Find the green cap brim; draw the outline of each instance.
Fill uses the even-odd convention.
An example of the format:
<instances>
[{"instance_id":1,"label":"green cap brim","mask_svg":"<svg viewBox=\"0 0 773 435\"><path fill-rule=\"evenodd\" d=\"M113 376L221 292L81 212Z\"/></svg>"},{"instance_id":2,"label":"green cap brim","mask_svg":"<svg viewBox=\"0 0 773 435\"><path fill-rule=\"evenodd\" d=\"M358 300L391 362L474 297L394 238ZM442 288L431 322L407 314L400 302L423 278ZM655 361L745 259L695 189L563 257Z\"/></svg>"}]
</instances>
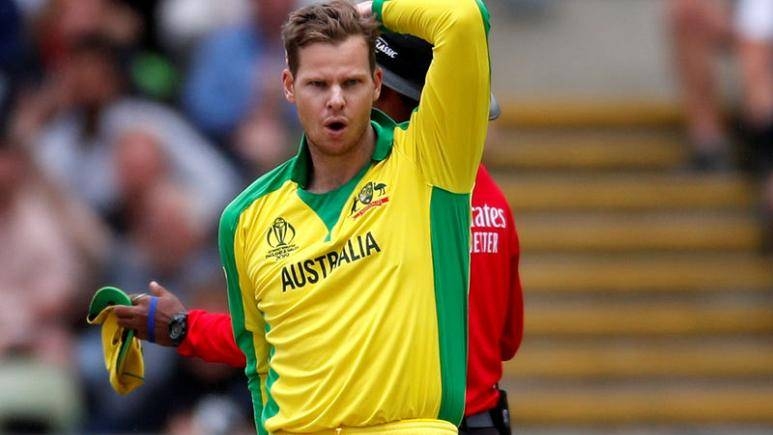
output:
<instances>
[{"instance_id":1,"label":"green cap brim","mask_svg":"<svg viewBox=\"0 0 773 435\"><path fill-rule=\"evenodd\" d=\"M132 304L131 298L123 291L115 287L110 286L106 286L97 290L97 291L92 298L89 307L88 318L92 320L107 307L113 305L124 305L131 306Z\"/></svg>"},{"instance_id":2,"label":"green cap brim","mask_svg":"<svg viewBox=\"0 0 773 435\"><path fill-rule=\"evenodd\" d=\"M92 320L98 316L106 307L114 305L121 305L132 306L131 298L122 290L111 286L106 286L97 290L91 300L89 306L88 319ZM123 333L121 347L119 351L118 361L122 362L127 353L134 335L134 330L125 329Z\"/></svg>"}]
</instances>

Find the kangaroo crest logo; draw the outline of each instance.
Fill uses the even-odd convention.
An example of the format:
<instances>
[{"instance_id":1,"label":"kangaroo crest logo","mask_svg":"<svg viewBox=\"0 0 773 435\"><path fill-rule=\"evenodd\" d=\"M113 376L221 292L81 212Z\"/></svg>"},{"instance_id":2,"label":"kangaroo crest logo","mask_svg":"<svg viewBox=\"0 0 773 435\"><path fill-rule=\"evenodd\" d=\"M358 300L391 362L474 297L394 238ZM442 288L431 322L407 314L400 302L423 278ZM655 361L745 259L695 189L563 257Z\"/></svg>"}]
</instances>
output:
<instances>
[{"instance_id":1,"label":"kangaroo crest logo","mask_svg":"<svg viewBox=\"0 0 773 435\"><path fill-rule=\"evenodd\" d=\"M368 182L353 199L350 215L354 218L356 218L362 215L367 211L374 207L377 207L388 202L389 199L386 195L386 189L387 185L384 183L380 183Z\"/></svg>"},{"instance_id":2,"label":"kangaroo crest logo","mask_svg":"<svg viewBox=\"0 0 773 435\"><path fill-rule=\"evenodd\" d=\"M281 217L277 217L269 228L266 233L266 241L271 248L267 253L266 258L273 258L277 260L287 257L293 251L297 249L296 245L292 243L296 234L295 227Z\"/></svg>"}]
</instances>

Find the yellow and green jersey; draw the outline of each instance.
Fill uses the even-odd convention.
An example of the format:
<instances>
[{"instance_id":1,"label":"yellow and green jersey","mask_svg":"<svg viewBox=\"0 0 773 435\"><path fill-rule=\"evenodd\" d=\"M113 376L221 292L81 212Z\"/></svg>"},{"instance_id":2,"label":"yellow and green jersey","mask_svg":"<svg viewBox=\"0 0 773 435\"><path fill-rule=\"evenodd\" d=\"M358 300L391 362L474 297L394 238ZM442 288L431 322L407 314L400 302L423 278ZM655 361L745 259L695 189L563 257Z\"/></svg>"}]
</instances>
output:
<instances>
[{"instance_id":1,"label":"yellow and green jersey","mask_svg":"<svg viewBox=\"0 0 773 435\"><path fill-rule=\"evenodd\" d=\"M470 195L485 139L489 97L489 68L487 42L488 16L483 4L474 0L390 1L374 2L374 11L387 29L419 36L435 44L434 56L420 104L408 123L398 124L374 110L371 123L378 137L371 161L348 183L324 195L305 191L312 161L304 138L297 156L254 182L226 208L220 223L220 249L228 284L229 303L236 342L247 357L246 371L259 433L325 432L330 431L354 432L453 433L463 414L466 366L466 301L468 284Z\"/></svg>"}]
</instances>

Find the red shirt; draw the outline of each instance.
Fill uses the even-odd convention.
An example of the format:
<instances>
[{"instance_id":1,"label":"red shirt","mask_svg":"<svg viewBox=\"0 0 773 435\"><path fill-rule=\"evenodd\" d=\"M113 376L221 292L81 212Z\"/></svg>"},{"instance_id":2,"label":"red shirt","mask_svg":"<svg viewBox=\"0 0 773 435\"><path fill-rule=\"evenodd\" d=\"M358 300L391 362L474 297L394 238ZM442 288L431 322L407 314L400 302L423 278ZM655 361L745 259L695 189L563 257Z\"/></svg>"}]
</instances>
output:
<instances>
[{"instance_id":1,"label":"red shirt","mask_svg":"<svg viewBox=\"0 0 773 435\"><path fill-rule=\"evenodd\" d=\"M245 355L236 344L233 335L230 315L222 313L210 313L203 310L189 310L187 322L188 330L185 338L177 348L178 354L187 357L196 356L208 362L224 363L234 367L245 367L246 363Z\"/></svg>"},{"instance_id":2,"label":"red shirt","mask_svg":"<svg viewBox=\"0 0 773 435\"><path fill-rule=\"evenodd\" d=\"M472 200L471 262L469 308L469 342L467 384L465 415L471 415L492 408L497 404L499 393L495 387L502 375L502 362L512 358L520 345L523 333L523 295L518 270L519 244L513 217L506 199L482 164L478 172ZM177 349L179 354L186 357L197 356L206 361L224 363L236 367L245 367L245 356L235 343L231 327L231 319L227 314L211 313L201 310L190 310L188 316L188 331L185 339Z\"/></svg>"},{"instance_id":3,"label":"red shirt","mask_svg":"<svg viewBox=\"0 0 773 435\"><path fill-rule=\"evenodd\" d=\"M507 200L486 169L482 164L478 171L472 198L471 262L469 300L469 340L467 382L465 415L471 415L493 408L497 404L499 395L496 385L502 377L502 362L511 359L515 354L521 342L523 333L523 298L518 266L520 249L516 228Z\"/></svg>"}]
</instances>

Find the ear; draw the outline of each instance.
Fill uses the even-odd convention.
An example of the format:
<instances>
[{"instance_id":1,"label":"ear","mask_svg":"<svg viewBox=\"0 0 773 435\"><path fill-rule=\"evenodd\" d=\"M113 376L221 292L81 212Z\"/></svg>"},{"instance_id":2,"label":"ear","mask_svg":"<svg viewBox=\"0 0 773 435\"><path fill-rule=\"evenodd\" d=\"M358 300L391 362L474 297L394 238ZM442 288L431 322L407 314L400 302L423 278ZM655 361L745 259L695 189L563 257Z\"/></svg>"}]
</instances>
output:
<instances>
[{"instance_id":1,"label":"ear","mask_svg":"<svg viewBox=\"0 0 773 435\"><path fill-rule=\"evenodd\" d=\"M294 104L296 102L294 90L294 78L292 74L289 69L285 68L282 73L283 92L285 97L287 101Z\"/></svg>"},{"instance_id":2,"label":"ear","mask_svg":"<svg viewBox=\"0 0 773 435\"><path fill-rule=\"evenodd\" d=\"M375 103L378 99L380 97L382 84L383 80L383 72L381 68L377 66L373 74L374 88L374 95L373 102Z\"/></svg>"}]
</instances>

